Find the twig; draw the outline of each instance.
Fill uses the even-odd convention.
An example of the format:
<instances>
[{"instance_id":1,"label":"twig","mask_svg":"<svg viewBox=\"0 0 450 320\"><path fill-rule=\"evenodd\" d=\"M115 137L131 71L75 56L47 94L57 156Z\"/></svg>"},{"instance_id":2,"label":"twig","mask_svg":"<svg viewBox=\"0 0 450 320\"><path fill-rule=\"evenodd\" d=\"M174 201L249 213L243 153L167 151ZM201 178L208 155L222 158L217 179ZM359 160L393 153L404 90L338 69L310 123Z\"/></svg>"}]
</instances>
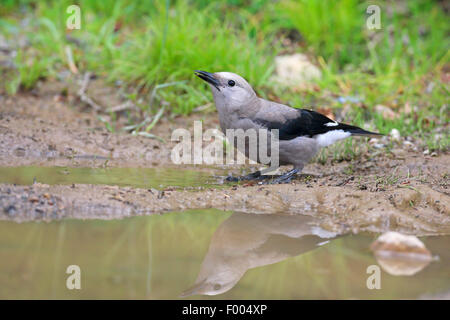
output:
<instances>
[{"instance_id":1,"label":"twig","mask_svg":"<svg viewBox=\"0 0 450 320\"><path fill-rule=\"evenodd\" d=\"M151 121L153 119L150 117L146 117L141 123L124 127L121 129L124 131L128 131L132 130L139 131L141 127L142 127Z\"/></svg>"},{"instance_id":2,"label":"twig","mask_svg":"<svg viewBox=\"0 0 450 320\"><path fill-rule=\"evenodd\" d=\"M142 136L153 139L156 139L163 143L165 143L165 140L162 138L153 134L147 132L142 131L138 132L135 132L132 134Z\"/></svg>"},{"instance_id":3,"label":"twig","mask_svg":"<svg viewBox=\"0 0 450 320\"><path fill-rule=\"evenodd\" d=\"M207 110L211 108L212 108L213 104L211 103L207 103L205 104L200 106L193 109L194 112L199 112Z\"/></svg>"},{"instance_id":4,"label":"twig","mask_svg":"<svg viewBox=\"0 0 450 320\"><path fill-rule=\"evenodd\" d=\"M78 70L74 62L71 48L68 44L65 48L66 55L68 60L69 68L73 74L78 74Z\"/></svg>"},{"instance_id":5,"label":"twig","mask_svg":"<svg viewBox=\"0 0 450 320\"><path fill-rule=\"evenodd\" d=\"M163 114L164 113L165 107L162 107L154 117L151 123L146 127L145 132L149 132L159 120Z\"/></svg>"},{"instance_id":6,"label":"twig","mask_svg":"<svg viewBox=\"0 0 450 320\"><path fill-rule=\"evenodd\" d=\"M108 108L106 111L107 112L118 112L123 111L129 109L135 108L136 106L132 101L128 100L126 102L116 106Z\"/></svg>"},{"instance_id":7,"label":"twig","mask_svg":"<svg viewBox=\"0 0 450 320\"><path fill-rule=\"evenodd\" d=\"M149 100L149 106L152 107L154 98L156 97L156 94L159 89L162 89L167 87L185 83L187 81L185 80L182 81L170 82L169 83L159 84L154 87L151 92Z\"/></svg>"},{"instance_id":8,"label":"twig","mask_svg":"<svg viewBox=\"0 0 450 320\"><path fill-rule=\"evenodd\" d=\"M90 80L91 74L90 72L86 72L84 75L83 81L80 90L78 91L78 95L81 101L87 104L95 110L98 111L102 109L102 107L97 104L85 94Z\"/></svg>"}]
</instances>

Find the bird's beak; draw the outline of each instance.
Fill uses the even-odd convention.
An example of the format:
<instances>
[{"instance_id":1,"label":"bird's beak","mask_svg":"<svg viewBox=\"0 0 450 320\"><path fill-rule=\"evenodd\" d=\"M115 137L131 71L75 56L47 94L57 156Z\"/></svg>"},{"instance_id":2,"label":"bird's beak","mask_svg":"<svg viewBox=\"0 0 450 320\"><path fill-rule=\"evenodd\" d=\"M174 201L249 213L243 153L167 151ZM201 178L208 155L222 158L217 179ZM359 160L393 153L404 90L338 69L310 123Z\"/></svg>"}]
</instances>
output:
<instances>
[{"instance_id":1,"label":"bird's beak","mask_svg":"<svg viewBox=\"0 0 450 320\"><path fill-rule=\"evenodd\" d=\"M179 297L186 297L199 294L201 290L206 283L206 279L205 279L198 283L197 283L192 287L188 289L181 293Z\"/></svg>"},{"instance_id":2,"label":"bird's beak","mask_svg":"<svg viewBox=\"0 0 450 320\"><path fill-rule=\"evenodd\" d=\"M220 84L218 80L214 75L214 74L204 71L196 70L195 73L195 75L214 86L218 91L220 91L219 86Z\"/></svg>"}]
</instances>

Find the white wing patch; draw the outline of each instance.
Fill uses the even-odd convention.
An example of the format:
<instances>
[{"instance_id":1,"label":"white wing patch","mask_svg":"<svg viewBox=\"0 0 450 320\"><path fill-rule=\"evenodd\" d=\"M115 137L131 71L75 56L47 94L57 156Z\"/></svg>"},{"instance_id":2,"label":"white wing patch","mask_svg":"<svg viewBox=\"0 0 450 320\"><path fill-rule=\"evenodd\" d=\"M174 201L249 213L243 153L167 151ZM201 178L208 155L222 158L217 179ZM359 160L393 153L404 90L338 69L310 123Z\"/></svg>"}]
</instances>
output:
<instances>
[{"instance_id":1,"label":"white wing patch","mask_svg":"<svg viewBox=\"0 0 450 320\"><path fill-rule=\"evenodd\" d=\"M316 135L315 138L317 142L320 147L325 147L330 145L336 142L336 141L344 139L352 135L351 134L350 132L345 132L344 130L340 129L339 130L335 130L329 131L327 133Z\"/></svg>"},{"instance_id":2,"label":"white wing patch","mask_svg":"<svg viewBox=\"0 0 450 320\"><path fill-rule=\"evenodd\" d=\"M334 121L332 122L330 122L323 124L328 127L334 126L338 126L338 122Z\"/></svg>"}]
</instances>

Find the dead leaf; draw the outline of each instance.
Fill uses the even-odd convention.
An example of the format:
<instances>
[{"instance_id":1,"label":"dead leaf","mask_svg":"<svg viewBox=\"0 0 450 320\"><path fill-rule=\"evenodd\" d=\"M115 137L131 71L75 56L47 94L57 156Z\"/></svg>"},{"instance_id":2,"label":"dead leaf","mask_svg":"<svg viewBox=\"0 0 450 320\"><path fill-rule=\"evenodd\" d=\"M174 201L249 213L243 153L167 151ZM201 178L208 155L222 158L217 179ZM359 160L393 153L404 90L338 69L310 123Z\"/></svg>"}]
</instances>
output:
<instances>
[{"instance_id":1,"label":"dead leaf","mask_svg":"<svg viewBox=\"0 0 450 320\"><path fill-rule=\"evenodd\" d=\"M318 107L317 112L318 112L324 115L332 120L335 120L335 117L333 112L331 108L323 107L319 108Z\"/></svg>"}]
</instances>

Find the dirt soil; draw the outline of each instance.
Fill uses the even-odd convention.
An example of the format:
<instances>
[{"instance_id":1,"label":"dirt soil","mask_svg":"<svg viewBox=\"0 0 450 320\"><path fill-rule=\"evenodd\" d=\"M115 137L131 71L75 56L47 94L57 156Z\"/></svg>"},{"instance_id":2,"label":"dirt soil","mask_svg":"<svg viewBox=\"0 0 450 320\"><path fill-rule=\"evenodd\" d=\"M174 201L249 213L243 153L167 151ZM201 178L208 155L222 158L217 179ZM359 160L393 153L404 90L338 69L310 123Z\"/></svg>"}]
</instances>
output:
<instances>
[{"instance_id":1,"label":"dirt soil","mask_svg":"<svg viewBox=\"0 0 450 320\"><path fill-rule=\"evenodd\" d=\"M181 116L168 119L163 117L151 132L165 140L165 142L140 136L134 136L120 130L113 134L107 130L105 126L91 109L80 107L81 103L74 98L65 98L60 95L61 89L56 84L51 87L41 90L37 96L32 94L23 94L12 97L0 97L0 166L37 165L50 166L54 165L76 167L93 167L102 165L108 158L108 166L119 167L152 167L167 163L170 158L170 151L175 143L170 141L172 131L177 128L192 128L194 120L205 119L205 114L195 114L187 119ZM217 127L218 122L212 114L206 117L204 129ZM109 117L103 113L102 117Z\"/></svg>"},{"instance_id":2,"label":"dirt soil","mask_svg":"<svg viewBox=\"0 0 450 320\"><path fill-rule=\"evenodd\" d=\"M255 213L281 213L314 215L322 218L323 226L336 231L379 231L393 230L420 235L450 233L450 201L448 185L450 153L442 153L435 156L425 155L420 151L405 150L400 144L391 152L365 155L353 161L322 165L315 163L308 165L304 171L316 175L312 177L299 177L290 184L278 185L261 185L257 183L232 184L228 187L217 189L206 187L196 191L169 188L165 190L144 189L98 185L75 185L69 186L37 184L26 186L0 184L0 219L21 221L69 218L86 219L110 219L199 208L213 208ZM119 167L149 167L170 166L170 151L174 144L169 138L174 128L192 128L194 120L203 119L205 129L219 127L215 113L198 113L188 117L163 118L152 131L167 142L123 133L110 133L89 108L82 108L78 102L60 97L60 88L32 94L20 94L14 97L0 97L0 166L20 166L24 165L43 166L97 167L105 165ZM228 171L236 175L240 172L239 168L233 168Z\"/></svg>"}]
</instances>

